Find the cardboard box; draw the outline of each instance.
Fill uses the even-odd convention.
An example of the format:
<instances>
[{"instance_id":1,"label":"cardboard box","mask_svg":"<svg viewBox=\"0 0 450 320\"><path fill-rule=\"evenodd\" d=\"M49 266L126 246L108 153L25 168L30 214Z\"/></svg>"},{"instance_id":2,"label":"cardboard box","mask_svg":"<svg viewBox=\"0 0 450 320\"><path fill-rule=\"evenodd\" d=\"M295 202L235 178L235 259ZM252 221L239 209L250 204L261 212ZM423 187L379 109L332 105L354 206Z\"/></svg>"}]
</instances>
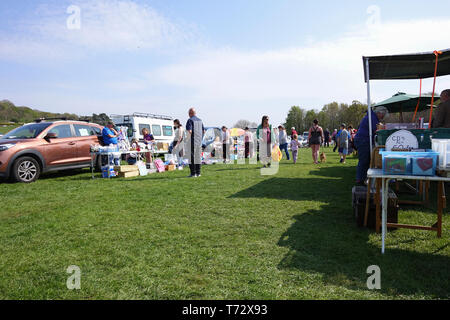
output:
<instances>
[{"instance_id":1,"label":"cardboard box","mask_svg":"<svg viewBox=\"0 0 450 320\"><path fill-rule=\"evenodd\" d=\"M140 175L139 171L129 171L127 172L121 172L119 173L119 177L126 178L132 177L136 177Z\"/></svg>"},{"instance_id":2,"label":"cardboard box","mask_svg":"<svg viewBox=\"0 0 450 320\"><path fill-rule=\"evenodd\" d=\"M120 173L128 172L137 171L139 170L137 165L123 165L121 166L116 166L115 165L114 170Z\"/></svg>"},{"instance_id":3,"label":"cardboard box","mask_svg":"<svg viewBox=\"0 0 450 320\"><path fill-rule=\"evenodd\" d=\"M165 165L165 170L168 171L174 171L176 169L175 166L176 165Z\"/></svg>"}]
</instances>

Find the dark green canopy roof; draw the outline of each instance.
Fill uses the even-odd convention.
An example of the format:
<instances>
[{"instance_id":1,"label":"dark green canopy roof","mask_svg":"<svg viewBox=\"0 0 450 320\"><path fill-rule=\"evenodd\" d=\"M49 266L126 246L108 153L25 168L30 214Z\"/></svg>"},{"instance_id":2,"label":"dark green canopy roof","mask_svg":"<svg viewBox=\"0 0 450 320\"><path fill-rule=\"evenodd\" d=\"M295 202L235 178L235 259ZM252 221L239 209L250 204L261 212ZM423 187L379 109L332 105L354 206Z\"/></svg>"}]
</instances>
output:
<instances>
[{"instance_id":1,"label":"dark green canopy roof","mask_svg":"<svg viewBox=\"0 0 450 320\"><path fill-rule=\"evenodd\" d=\"M436 55L432 52L426 52L428 53L423 53L399 55L381 56L363 57L363 64L367 58L369 62L370 77L369 80L376 79L380 80L399 79L422 79L434 77L435 63ZM437 76L450 75L450 49L445 50L441 50L442 54L439 55L438 62ZM364 66L365 80L367 83L368 77L365 67Z\"/></svg>"},{"instance_id":2,"label":"dark green canopy roof","mask_svg":"<svg viewBox=\"0 0 450 320\"><path fill-rule=\"evenodd\" d=\"M374 105L373 107L382 106L386 107L390 113L409 112L414 112L416 107L419 100L419 95L413 95L400 92L390 98L380 102ZM431 95L424 95L420 97L420 102L419 106L418 111L422 111L430 108L431 102Z\"/></svg>"}]
</instances>

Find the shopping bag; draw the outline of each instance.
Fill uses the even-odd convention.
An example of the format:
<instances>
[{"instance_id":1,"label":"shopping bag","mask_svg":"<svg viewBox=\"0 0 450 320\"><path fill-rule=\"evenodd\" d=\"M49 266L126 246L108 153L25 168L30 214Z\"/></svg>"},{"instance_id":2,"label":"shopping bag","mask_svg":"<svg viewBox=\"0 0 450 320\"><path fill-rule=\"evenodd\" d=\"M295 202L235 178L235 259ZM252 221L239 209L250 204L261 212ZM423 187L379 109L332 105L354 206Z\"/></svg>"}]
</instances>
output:
<instances>
[{"instance_id":1,"label":"shopping bag","mask_svg":"<svg viewBox=\"0 0 450 320\"><path fill-rule=\"evenodd\" d=\"M165 166L162 160L161 159L157 159L153 161L155 162L154 163L158 172L164 172L165 170Z\"/></svg>"},{"instance_id":2,"label":"shopping bag","mask_svg":"<svg viewBox=\"0 0 450 320\"><path fill-rule=\"evenodd\" d=\"M136 164L138 167L139 172L140 176L146 176L148 173L146 166L146 164L142 161L137 161Z\"/></svg>"},{"instance_id":3,"label":"shopping bag","mask_svg":"<svg viewBox=\"0 0 450 320\"><path fill-rule=\"evenodd\" d=\"M272 159L274 162L278 162L281 161L282 157L282 153L279 147L277 146L275 146L272 150Z\"/></svg>"}]
</instances>

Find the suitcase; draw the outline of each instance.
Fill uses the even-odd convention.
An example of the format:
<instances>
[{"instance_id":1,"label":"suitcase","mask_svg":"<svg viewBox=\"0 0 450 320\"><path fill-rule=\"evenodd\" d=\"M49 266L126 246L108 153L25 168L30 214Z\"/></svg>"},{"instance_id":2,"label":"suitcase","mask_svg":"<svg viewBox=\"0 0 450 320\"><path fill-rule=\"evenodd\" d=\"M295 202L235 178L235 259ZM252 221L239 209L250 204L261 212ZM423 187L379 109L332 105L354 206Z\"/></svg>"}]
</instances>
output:
<instances>
[{"instance_id":1,"label":"suitcase","mask_svg":"<svg viewBox=\"0 0 450 320\"><path fill-rule=\"evenodd\" d=\"M362 228L364 225L364 219L366 203L367 187L363 186L355 186L352 190L352 201L354 214L357 226ZM389 188L388 194L388 198L387 223L398 223L398 199L395 193ZM375 229L376 225L376 206L373 200L376 190L372 187L370 194L369 210L368 214L367 227L371 229ZM390 230L394 230L398 228L388 228Z\"/></svg>"}]
</instances>

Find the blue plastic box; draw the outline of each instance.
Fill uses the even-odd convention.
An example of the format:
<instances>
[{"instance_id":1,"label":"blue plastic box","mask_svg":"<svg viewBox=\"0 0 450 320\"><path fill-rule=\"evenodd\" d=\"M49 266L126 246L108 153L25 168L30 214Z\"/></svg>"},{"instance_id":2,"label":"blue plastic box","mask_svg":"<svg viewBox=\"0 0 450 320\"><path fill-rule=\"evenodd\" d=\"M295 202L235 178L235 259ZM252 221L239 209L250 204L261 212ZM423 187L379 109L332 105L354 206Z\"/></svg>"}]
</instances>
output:
<instances>
[{"instance_id":1,"label":"blue plastic box","mask_svg":"<svg viewBox=\"0 0 450 320\"><path fill-rule=\"evenodd\" d=\"M424 176L423 175L431 176L435 175L436 167L439 153L435 152L430 149L423 151L413 151L409 152L397 151L386 151L382 148L380 152L383 162L383 174L408 175Z\"/></svg>"}]
</instances>

